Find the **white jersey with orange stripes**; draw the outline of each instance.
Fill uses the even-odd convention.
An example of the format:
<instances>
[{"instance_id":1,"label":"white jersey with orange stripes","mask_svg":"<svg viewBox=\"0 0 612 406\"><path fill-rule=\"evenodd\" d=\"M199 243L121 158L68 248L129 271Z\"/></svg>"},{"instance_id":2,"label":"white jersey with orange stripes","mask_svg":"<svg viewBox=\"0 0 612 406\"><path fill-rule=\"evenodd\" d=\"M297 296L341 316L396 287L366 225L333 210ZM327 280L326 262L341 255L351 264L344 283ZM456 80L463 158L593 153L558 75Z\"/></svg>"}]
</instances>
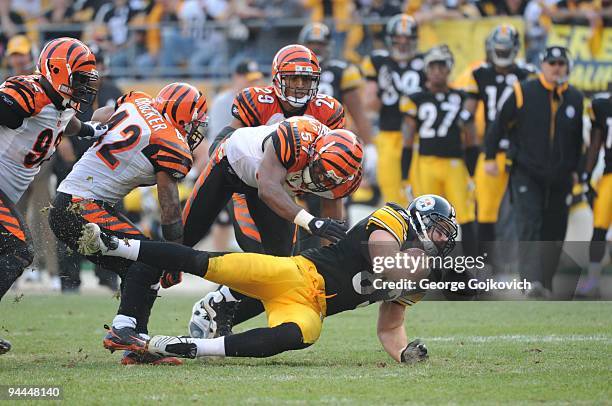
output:
<instances>
[{"instance_id":1,"label":"white jersey with orange stripes","mask_svg":"<svg viewBox=\"0 0 612 406\"><path fill-rule=\"evenodd\" d=\"M219 154L227 156L228 162L238 177L246 184L254 188L258 188L257 177L266 175L259 172L259 166L263 160L265 144L272 142L276 155L280 163L288 170L284 187L288 194L293 196L308 193L330 199L336 199L350 194L353 190L352 186L360 183L361 175L355 176L350 181L326 191L316 192L309 190L304 183L304 171L308 166L310 158L312 145L317 138L332 130L311 117L301 116L286 119L274 125L254 127L244 127L238 129L215 151Z\"/></svg>"},{"instance_id":2,"label":"white jersey with orange stripes","mask_svg":"<svg viewBox=\"0 0 612 406\"><path fill-rule=\"evenodd\" d=\"M91 147L75 165L72 171L60 185L57 191L88 199L93 199L115 204L136 187L156 184L156 173L163 170L178 179L183 178L191 168L192 158L187 142L180 134L151 104L153 100L149 95L139 92L132 92L118 100L118 108L108 122L109 130L98 142Z\"/></svg>"},{"instance_id":3,"label":"white jersey with orange stripes","mask_svg":"<svg viewBox=\"0 0 612 406\"><path fill-rule=\"evenodd\" d=\"M73 109L60 110L51 102L38 81L39 75L11 77L0 86L0 95L5 103L14 107L24 114L23 124L15 129L0 125L0 188L13 203L17 202L21 197L40 170L40 165L51 158L68 123L76 113Z\"/></svg>"}]
</instances>

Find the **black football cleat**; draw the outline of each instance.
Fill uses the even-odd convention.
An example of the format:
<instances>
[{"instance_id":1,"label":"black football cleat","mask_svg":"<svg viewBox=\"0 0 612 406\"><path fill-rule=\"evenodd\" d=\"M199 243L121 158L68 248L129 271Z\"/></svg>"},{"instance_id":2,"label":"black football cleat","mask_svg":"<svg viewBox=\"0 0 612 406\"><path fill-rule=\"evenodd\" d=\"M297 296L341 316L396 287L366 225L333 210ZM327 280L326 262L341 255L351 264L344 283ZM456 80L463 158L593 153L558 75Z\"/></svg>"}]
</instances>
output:
<instances>
[{"instance_id":1,"label":"black football cleat","mask_svg":"<svg viewBox=\"0 0 612 406\"><path fill-rule=\"evenodd\" d=\"M128 327L117 329L113 327L104 326L108 331L107 335L104 338L103 343L104 347L112 352L119 350L123 350L132 351L138 353L142 353L146 352L146 340L139 335L134 328Z\"/></svg>"},{"instance_id":2,"label":"black football cleat","mask_svg":"<svg viewBox=\"0 0 612 406\"><path fill-rule=\"evenodd\" d=\"M210 338L231 335L233 326L235 313L239 303L238 301L228 301L220 291L214 291L207 294L201 302L201 306L206 312L203 317L210 322L209 329L212 333Z\"/></svg>"},{"instance_id":3,"label":"black football cleat","mask_svg":"<svg viewBox=\"0 0 612 406\"><path fill-rule=\"evenodd\" d=\"M121 360L121 364L126 366L135 365L151 365L158 366L163 365L176 366L183 365L183 361L175 357L156 355L149 353L144 353L140 354L135 352L129 351L125 351Z\"/></svg>"},{"instance_id":4,"label":"black football cleat","mask_svg":"<svg viewBox=\"0 0 612 406\"><path fill-rule=\"evenodd\" d=\"M0 355L7 353L11 348L11 344L10 342L0 338Z\"/></svg>"}]
</instances>

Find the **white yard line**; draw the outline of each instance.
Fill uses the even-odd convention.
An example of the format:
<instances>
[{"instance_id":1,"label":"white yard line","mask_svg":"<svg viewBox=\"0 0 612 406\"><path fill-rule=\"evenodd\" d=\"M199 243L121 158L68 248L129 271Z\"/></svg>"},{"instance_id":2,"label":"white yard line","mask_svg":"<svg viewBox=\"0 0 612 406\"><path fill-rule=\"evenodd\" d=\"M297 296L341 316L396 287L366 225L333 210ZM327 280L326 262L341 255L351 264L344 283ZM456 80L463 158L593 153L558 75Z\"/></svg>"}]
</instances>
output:
<instances>
[{"instance_id":1,"label":"white yard line","mask_svg":"<svg viewBox=\"0 0 612 406\"><path fill-rule=\"evenodd\" d=\"M502 342L602 342L606 344L612 344L612 336L600 334L598 335L505 335L483 336L452 336L424 337L424 342L466 342L477 343Z\"/></svg>"}]
</instances>

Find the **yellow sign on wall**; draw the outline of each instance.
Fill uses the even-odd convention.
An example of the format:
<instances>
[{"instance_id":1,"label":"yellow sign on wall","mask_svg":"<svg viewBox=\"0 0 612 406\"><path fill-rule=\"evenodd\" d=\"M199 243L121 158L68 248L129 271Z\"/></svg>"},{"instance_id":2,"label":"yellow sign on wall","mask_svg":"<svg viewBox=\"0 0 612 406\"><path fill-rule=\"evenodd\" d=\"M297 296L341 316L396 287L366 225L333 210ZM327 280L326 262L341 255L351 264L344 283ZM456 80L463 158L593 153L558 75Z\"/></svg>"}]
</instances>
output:
<instances>
[{"instance_id":1,"label":"yellow sign on wall","mask_svg":"<svg viewBox=\"0 0 612 406\"><path fill-rule=\"evenodd\" d=\"M489 18L477 20L448 20L425 24L419 28L419 46L421 51L425 51L434 46L440 44L447 44L453 53L455 61L455 66L453 70L453 78L454 78L475 62L485 60L485 42L486 38L495 27L503 23L508 24L512 24L519 32L520 37L523 38L524 24L522 18L515 18L502 17L498 18ZM523 55L523 46L519 57Z\"/></svg>"},{"instance_id":2,"label":"yellow sign on wall","mask_svg":"<svg viewBox=\"0 0 612 406\"><path fill-rule=\"evenodd\" d=\"M590 27L562 25L555 25L549 34L548 45L561 45L567 47L570 51L574 61L573 67L570 76L570 83L582 90L588 92L594 92L605 91L612 80L612 27L593 32Z\"/></svg>"}]
</instances>

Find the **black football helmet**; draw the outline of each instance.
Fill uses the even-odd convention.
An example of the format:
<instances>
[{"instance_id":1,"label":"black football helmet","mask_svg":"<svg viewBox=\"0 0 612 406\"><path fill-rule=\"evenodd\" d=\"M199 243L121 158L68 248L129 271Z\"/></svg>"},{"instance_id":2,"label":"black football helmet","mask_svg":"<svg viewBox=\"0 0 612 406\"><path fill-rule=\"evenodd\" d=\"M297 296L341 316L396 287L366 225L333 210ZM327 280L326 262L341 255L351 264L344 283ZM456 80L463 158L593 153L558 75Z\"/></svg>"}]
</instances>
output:
<instances>
[{"instance_id":1,"label":"black football helmet","mask_svg":"<svg viewBox=\"0 0 612 406\"><path fill-rule=\"evenodd\" d=\"M320 62L327 59L331 53L331 43L332 43L330 30L328 26L319 22L314 22L305 25L299 34L298 40L299 44L303 45L312 50L316 55Z\"/></svg>"},{"instance_id":2,"label":"black football helmet","mask_svg":"<svg viewBox=\"0 0 612 406\"><path fill-rule=\"evenodd\" d=\"M410 224L416 232L419 239L423 244L425 250L428 255L441 256L443 257L449 254L454 248L458 230L455 211L454 207L444 198L437 195L430 194L417 197L407 208ZM445 240L435 241L431 240L432 231L445 237Z\"/></svg>"},{"instance_id":3,"label":"black football helmet","mask_svg":"<svg viewBox=\"0 0 612 406\"><path fill-rule=\"evenodd\" d=\"M406 61L413 57L417 51L418 31L418 26L416 20L411 16L407 14L398 14L391 18L386 25L385 32L385 42L393 58L398 61Z\"/></svg>"},{"instance_id":4,"label":"black football helmet","mask_svg":"<svg viewBox=\"0 0 612 406\"><path fill-rule=\"evenodd\" d=\"M494 65L503 68L510 66L514 63L520 48L520 38L518 32L515 27L509 24L501 24L492 31L486 39L485 46L487 57Z\"/></svg>"}]
</instances>

